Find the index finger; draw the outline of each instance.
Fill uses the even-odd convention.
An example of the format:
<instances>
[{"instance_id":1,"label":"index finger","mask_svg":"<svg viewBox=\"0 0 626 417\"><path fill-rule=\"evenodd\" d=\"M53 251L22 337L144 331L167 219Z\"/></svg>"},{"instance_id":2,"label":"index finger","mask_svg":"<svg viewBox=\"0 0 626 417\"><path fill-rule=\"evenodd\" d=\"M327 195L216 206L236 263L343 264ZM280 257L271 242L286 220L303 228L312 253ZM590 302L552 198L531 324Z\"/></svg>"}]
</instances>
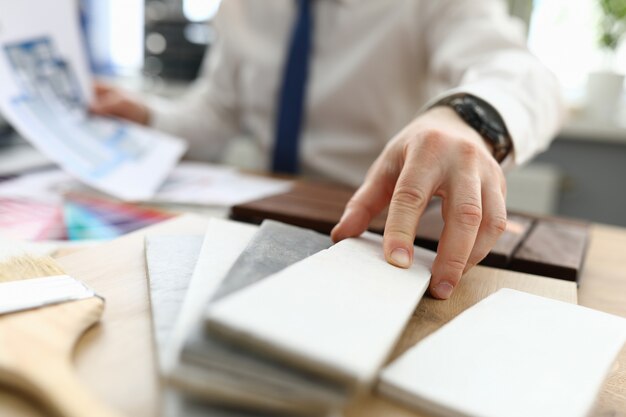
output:
<instances>
[{"instance_id":1,"label":"index finger","mask_svg":"<svg viewBox=\"0 0 626 417\"><path fill-rule=\"evenodd\" d=\"M438 247L437 256L434 262L430 287L431 296L442 299L447 299L460 280L474 245L482 219L481 184L479 176L463 175L452 184L452 189L443 202L444 227Z\"/></svg>"},{"instance_id":2,"label":"index finger","mask_svg":"<svg viewBox=\"0 0 626 417\"><path fill-rule=\"evenodd\" d=\"M383 244L385 257L389 263L406 269L412 264L414 243L417 226L422 215L432 197L441 173L434 163L430 163L428 158L421 157L417 154L408 158L399 177L392 197L385 227Z\"/></svg>"}]
</instances>

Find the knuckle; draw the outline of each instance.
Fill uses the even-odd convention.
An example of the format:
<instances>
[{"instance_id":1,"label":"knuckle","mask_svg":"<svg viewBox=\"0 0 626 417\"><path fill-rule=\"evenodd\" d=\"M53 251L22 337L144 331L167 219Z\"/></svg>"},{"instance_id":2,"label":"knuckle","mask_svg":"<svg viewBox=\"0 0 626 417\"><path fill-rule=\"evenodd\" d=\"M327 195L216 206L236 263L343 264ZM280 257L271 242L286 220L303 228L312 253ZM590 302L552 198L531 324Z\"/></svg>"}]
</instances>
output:
<instances>
[{"instance_id":1,"label":"knuckle","mask_svg":"<svg viewBox=\"0 0 626 417\"><path fill-rule=\"evenodd\" d=\"M455 214L457 221L464 225L472 227L477 227L481 224L482 218L482 208L478 204L474 203L463 203L456 206L455 210Z\"/></svg>"},{"instance_id":2,"label":"knuckle","mask_svg":"<svg viewBox=\"0 0 626 417\"><path fill-rule=\"evenodd\" d=\"M461 141L458 146L458 151L461 157L467 160L475 160L479 154L479 150L476 144L472 142L466 141Z\"/></svg>"},{"instance_id":3,"label":"knuckle","mask_svg":"<svg viewBox=\"0 0 626 417\"><path fill-rule=\"evenodd\" d=\"M410 242L412 243L415 237L413 233L400 225L389 225L385 230L386 235L395 239L405 242Z\"/></svg>"},{"instance_id":4,"label":"knuckle","mask_svg":"<svg viewBox=\"0 0 626 417\"><path fill-rule=\"evenodd\" d=\"M486 225L488 229L493 231L499 235L503 233L506 229L507 225L507 220L506 215L499 214L497 215L491 216L486 219Z\"/></svg>"},{"instance_id":5,"label":"knuckle","mask_svg":"<svg viewBox=\"0 0 626 417\"><path fill-rule=\"evenodd\" d=\"M421 141L423 149L428 152L435 154L438 154L446 151L447 144L446 135L443 131L437 130L438 129L429 128L422 133Z\"/></svg>"},{"instance_id":6,"label":"knuckle","mask_svg":"<svg viewBox=\"0 0 626 417\"><path fill-rule=\"evenodd\" d=\"M424 192L414 187L400 185L396 188L391 202L398 208L403 208L411 212L414 212L427 204L427 197Z\"/></svg>"},{"instance_id":7,"label":"knuckle","mask_svg":"<svg viewBox=\"0 0 626 417\"><path fill-rule=\"evenodd\" d=\"M446 133L442 130L434 127L429 127L425 129L424 128L423 133L424 137L428 138L430 142L431 141L435 142L442 139L446 137Z\"/></svg>"},{"instance_id":8,"label":"knuckle","mask_svg":"<svg viewBox=\"0 0 626 417\"><path fill-rule=\"evenodd\" d=\"M462 259L453 257L446 259L443 264L444 268L448 271L450 271L454 273L456 273L456 275L460 275L465 268L466 266L466 261Z\"/></svg>"}]
</instances>

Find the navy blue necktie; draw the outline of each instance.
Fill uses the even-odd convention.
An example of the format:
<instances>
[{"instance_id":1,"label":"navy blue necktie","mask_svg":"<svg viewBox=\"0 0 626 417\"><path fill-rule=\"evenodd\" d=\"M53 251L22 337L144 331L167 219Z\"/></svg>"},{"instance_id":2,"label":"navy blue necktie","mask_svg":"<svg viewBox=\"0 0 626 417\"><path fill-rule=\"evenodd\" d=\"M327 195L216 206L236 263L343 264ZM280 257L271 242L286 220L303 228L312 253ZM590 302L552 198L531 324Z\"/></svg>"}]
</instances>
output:
<instances>
[{"instance_id":1,"label":"navy blue necktie","mask_svg":"<svg viewBox=\"0 0 626 417\"><path fill-rule=\"evenodd\" d=\"M299 171L299 137L303 121L307 79L313 27L311 8L311 0L297 0L298 7L296 20L293 26L290 44L284 67L283 80L279 96L272 168L274 172L289 173L293 174Z\"/></svg>"}]
</instances>

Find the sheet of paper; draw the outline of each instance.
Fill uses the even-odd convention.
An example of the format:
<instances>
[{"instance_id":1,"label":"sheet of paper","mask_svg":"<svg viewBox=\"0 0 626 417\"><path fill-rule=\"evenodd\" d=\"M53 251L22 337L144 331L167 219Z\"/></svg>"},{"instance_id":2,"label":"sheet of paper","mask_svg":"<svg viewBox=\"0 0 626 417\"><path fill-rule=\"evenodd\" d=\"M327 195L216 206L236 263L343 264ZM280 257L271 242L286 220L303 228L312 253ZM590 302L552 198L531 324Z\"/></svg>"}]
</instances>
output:
<instances>
[{"instance_id":1,"label":"sheet of paper","mask_svg":"<svg viewBox=\"0 0 626 417\"><path fill-rule=\"evenodd\" d=\"M240 345L259 349L264 353L306 370L355 386L362 386L371 382L400 335L408 319L428 286L434 253L420 248L415 248L414 264L408 269L397 268L387 263L382 253L382 237L368 233L359 238L348 239L289 267L276 274L210 305L206 314L207 324L210 329Z\"/></svg>"},{"instance_id":2,"label":"sheet of paper","mask_svg":"<svg viewBox=\"0 0 626 417\"><path fill-rule=\"evenodd\" d=\"M0 198L20 199L34 201L59 204L63 202L63 196L66 192L73 191L80 191L81 187L79 183L75 180L70 175L59 169L54 168L22 175L2 182L0 182Z\"/></svg>"},{"instance_id":3,"label":"sheet of paper","mask_svg":"<svg viewBox=\"0 0 626 417\"><path fill-rule=\"evenodd\" d=\"M509 289L502 289L470 308L408 351L384 370L380 378L379 391L384 395L428 412L447 417L562 417L582 417L587 415L610 367L626 340L626 319L582 307Z\"/></svg>"},{"instance_id":4,"label":"sheet of paper","mask_svg":"<svg viewBox=\"0 0 626 417\"><path fill-rule=\"evenodd\" d=\"M266 197L270 195L287 192L292 186L291 181L260 177L241 173L232 167L183 161L172 170L166 180L159 188L154 197L144 200L148 202L170 204L183 204L226 207ZM0 197L21 197L48 201L62 201L64 193L72 191L84 191L87 187L83 186L66 173L57 169L52 169L43 171L31 173L0 183Z\"/></svg>"},{"instance_id":5,"label":"sheet of paper","mask_svg":"<svg viewBox=\"0 0 626 417\"><path fill-rule=\"evenodd\" d=\"M230 206L286 192L291 188L292 182L241 173L234 169L222 166L184 162L177 167L151 200L158 203L169 203L192 204L219 206Z\"/></svg>"},{"instance_id":6,"label":"sheet of paper","mask_svg":"<svg viewBox=\"0 0 626 417\"><path fill-rule=\"evenodd\" d=\"M0 0L0 110L18 132L48 157L69 173L95 188L125 200L143 200L151 197L184 152L186 147L183 141L137 125L118 120L88 115L87 107L92 97L92 85L78 25L78 9L76 0L45 1L41 0Z\"/></svg>"}]
</instances>

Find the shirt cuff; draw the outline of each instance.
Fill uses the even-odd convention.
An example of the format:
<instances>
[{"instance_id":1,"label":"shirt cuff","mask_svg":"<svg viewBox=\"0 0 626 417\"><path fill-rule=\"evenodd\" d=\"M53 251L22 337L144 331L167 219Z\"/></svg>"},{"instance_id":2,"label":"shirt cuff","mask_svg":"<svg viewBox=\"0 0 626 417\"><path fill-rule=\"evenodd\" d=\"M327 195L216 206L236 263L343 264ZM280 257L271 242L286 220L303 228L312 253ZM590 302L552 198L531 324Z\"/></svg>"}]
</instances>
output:
<instances>
[{"instance_id":1,"label":"shirt cuff","mask_svg":"<svg viewBox=\"0 0 626 417\"><path fill-rule=\"evenodd\" d=\"M148 126L157 130L172 134L177 134L177 128L180 123L172 105L171 101L158 97L150 97L146 104L149 111L149 115Z\"/></svg>"}]
</instances>

